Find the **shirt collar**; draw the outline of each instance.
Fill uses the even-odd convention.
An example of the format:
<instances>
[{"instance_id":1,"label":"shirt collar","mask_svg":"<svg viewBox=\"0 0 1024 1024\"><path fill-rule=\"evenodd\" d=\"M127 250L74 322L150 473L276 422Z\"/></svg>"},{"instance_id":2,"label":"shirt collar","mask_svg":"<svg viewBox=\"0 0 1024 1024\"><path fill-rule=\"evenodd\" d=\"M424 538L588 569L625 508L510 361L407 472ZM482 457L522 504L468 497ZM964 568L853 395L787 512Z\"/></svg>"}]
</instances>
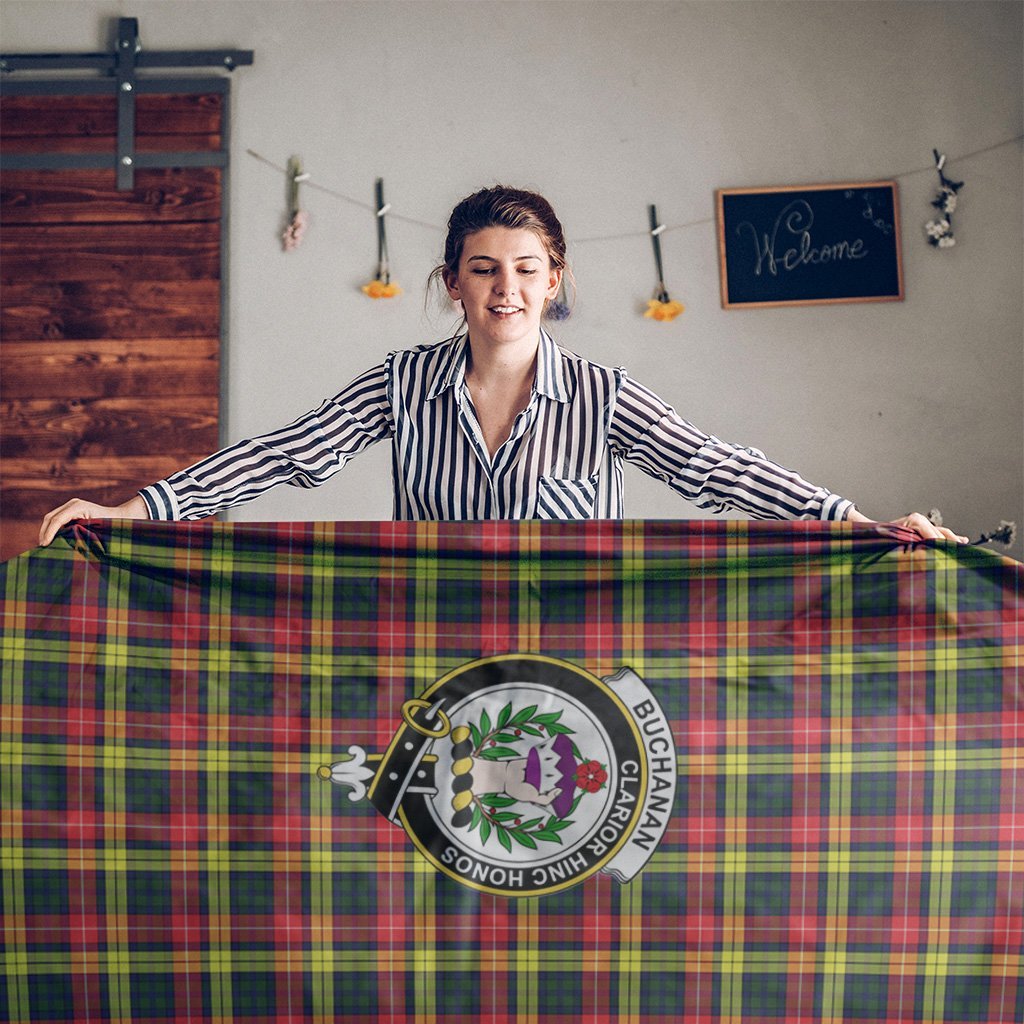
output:
<instances>
[{"instance_id":1,"label":"shirt collar","mask_svg":"<svg viewBox=\"0 0 1024 1024\"><path fill-rule=\"evenodd\" d=\"M465 374L468 335L456 335L444 343L446 350L438 364L433 381L427 393L427 400L431 400L436 398L449 388L462 386Z\"/></svg>"},{"instance_id":2,"label":"shirt collar","mask_svg":"<svg viewBox=\"0 0 1024 1024\"><path fill-rule=\"evenodd\" d=\"M564 358L558 347L548 333L541 328L541 337L538 352L538 359L535 389L541 394L556 401L564 403L570 400L570 390Z\"/></svg>"},{"instance_id":3,"label":"shirt collar","mask_svg":"<svg viewBox=\"0 0 1024 1024\"><path fill-rule=\"evenodd\" d=\"M561 403L569 401L570 391L564 359L558 347L548 333L541 328L534 388L537 393ZM427 400L435 399L449 388L461 387L464 380L468 351L468 334L453 337L447 344L448 349L438 367L433 381L427 393Z\"/></svg>"}]
</instances>

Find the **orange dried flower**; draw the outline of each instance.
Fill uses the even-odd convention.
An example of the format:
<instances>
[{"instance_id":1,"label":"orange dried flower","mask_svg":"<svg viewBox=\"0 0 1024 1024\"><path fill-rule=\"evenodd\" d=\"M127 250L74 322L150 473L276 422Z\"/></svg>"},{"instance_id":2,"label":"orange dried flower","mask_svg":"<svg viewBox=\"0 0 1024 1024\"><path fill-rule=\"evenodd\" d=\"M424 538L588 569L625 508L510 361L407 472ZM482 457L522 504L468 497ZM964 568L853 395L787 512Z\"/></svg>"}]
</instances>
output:
<instances>
[{"instance_id":1,"label":"orange dried flower","mask_svg":"<svg viewBox=\"0 0 1024 1024\"><path fill-rule=\"evenodd\" d=\"M661 301L657 299L653 299L648 302L648 307L643 316L656 321L667 322L671 321L684 312L685 306L677 301Z\"/></svg>"},{"instance_id":2,"label":"orange dried flower","mask_svg":"<svg viewBox=\"0 0 1024 1024\"><path fill-rule=\"evenodd\" d=\"M362 286L363 293L373 299L378 299L391 298L401 294L401 288L395 283L387 282L377 279L367 284Z\"/></svg>"}]
</instances>

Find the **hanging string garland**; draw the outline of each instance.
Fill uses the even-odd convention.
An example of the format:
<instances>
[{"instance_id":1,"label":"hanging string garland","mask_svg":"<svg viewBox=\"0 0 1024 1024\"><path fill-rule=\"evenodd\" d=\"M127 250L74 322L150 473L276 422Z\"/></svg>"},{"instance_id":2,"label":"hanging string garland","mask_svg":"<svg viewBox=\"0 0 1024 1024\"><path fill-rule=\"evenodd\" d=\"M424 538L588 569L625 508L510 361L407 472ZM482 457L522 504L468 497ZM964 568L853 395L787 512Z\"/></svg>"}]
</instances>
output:
<instances>
[{"instance_id":1,"label":"hanging string garland","mask_svg":"<svg viewBox=\"0 0 1024 1024\"><path fill-rule=\"evenodd\" d=\"M368 210L377 216L378 234L378 272L375 280L362 287L363 292L374 298L389 298L401 293L401 289L390 281L384 216L390 212L390 205L383 202L382 181L378 179L380 189L375 207L360 201L344 193L313 181L308 173L303 173L300 166L283 168L250 148L245 151L255 159L280 172L288 174L294 189L289 203L291 220L283 238L285 250L290 251L297 247L308 225L308 216L298 203L298 184L303 181L308 187L346 203ZM668 299L660 262L660 235L715 223L714 215L671 225L657 224L656 213L652 212L652 226L645 232L633 231L607 235L579 237L572 240L573 245L627 240L647 236L653 240L659 283L644 315L651 320L670 321L682 313L685 307ZM927 223L925 229L929 244L938 248L948 248L955 244L952 227L952 215L957 203L957 194L964 183L953 181L943 174L946 157L933 150L935 164L888 176L897 179L906 178L933 169L937 170L940 180L939 191L931 204L944 215ZM549 306L548 315L551 319L563 319L568 316L569 304L565 297L564 280L558 295ZM1024 135L1017 135L965 154L956 159L965 160L1022 141ZM439 225L396 213L389 213L395 220L431 230L443 235L445 229Z\"/></svg>"},{"instance_id":2,"label":"hanging string garland","mask_svg":"<svg viewBox=\"0 0 1024 1024\"><path fill-rule=\"evenodd\" d=\"M378 250L377 267L375 279L363 286L361 290L372 299L392 298L402 293L400 287L391 281L387 243L385 218L390 209L390 204L384 203L383 178L377 178L375 186Z\"/></svg>"},{"instance_id":3,"label":"hanging string garland","mask_svg":"<svg viewBox=\"0 0 1024 1024\"><path fill-rule=\"evenodd\" d=\"M657 274L657 282L654 292L654 296L648 303L648 307L644 314L645 318L661 322L671 322L685 310L681 303L671 300L664 282L664 275L662 255L659 236L666 230L665 225L659 223L655 205L649 205L650 234L654 255Z\"/></svg>"},{"instance_id":4,"label":"hanging string garland","mask_svg":"<svg viewBox=\"0 0 1024 1024\"><path fill-rule=\"evenodd\" d=\"M937 220L929 220L924 227L930 244L938 248L949 248L956 244L952 224L952 215L957 205L957 194L964 185L964 181L956 182L946 177L943 172L946 156L933 149L936 170L940 180L939 190L931 205L944 215Z\"/></svg>"}]
</instances>

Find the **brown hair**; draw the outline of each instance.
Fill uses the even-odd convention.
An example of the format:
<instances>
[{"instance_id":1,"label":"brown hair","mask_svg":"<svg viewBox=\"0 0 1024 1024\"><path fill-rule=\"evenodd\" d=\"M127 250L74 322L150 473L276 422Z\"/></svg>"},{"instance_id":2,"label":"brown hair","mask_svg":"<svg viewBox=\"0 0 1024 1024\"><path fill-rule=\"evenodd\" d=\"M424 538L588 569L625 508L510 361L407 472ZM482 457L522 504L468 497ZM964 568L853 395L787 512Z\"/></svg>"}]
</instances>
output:
<instances>
[{"instance_id":1,"label":"brown hair","mask_svg":"<svg viewBox=\"0 0 1024 1024\"><path fill-rule=\"evenodd\" d=\"M474 233L492 227L532 230L539 237L547 252L551 267L571 277L566 261L566 247L562 227L550 203L538 193L499 185L477 191L456 204L450 216L442 263L432 271L428 283L446 284L446 277L457 275L466 237Z\"/></svg>"}]
</instances>

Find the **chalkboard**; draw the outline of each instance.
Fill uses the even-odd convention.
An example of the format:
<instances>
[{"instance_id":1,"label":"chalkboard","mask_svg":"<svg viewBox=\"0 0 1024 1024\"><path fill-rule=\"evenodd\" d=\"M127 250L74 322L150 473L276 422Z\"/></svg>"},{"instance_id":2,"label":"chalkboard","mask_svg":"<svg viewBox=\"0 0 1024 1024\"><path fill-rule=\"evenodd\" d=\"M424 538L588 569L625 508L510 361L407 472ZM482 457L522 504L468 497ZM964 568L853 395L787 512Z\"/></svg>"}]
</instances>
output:
<instances>
[{"instance_id":1,"label":"chalkboard","mask_svg":"<svg viewBox=\"0 0 1024 1024\"><path fill-rule=\"evenodd\" d=\"M725 308L900 300L904 298L897 185L893 180L806 186L718 190L717 205L722 301Z\"/></svg>"}]
</instances>

